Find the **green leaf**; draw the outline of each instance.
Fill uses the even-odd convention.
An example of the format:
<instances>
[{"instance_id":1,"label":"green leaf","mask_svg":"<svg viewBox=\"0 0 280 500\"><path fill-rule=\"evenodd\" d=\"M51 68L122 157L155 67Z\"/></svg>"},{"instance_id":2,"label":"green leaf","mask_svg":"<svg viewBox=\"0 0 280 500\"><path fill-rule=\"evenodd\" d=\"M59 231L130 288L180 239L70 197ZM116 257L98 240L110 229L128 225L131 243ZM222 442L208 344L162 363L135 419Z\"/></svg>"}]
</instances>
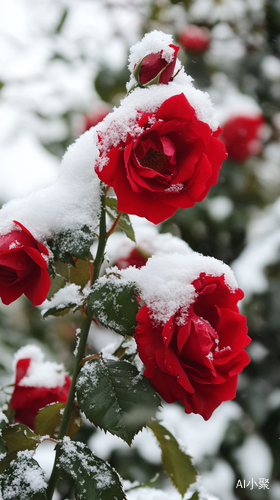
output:
<instances>
[{"instance_id":1,"label":"green leaf","mask_svg":"<svg viewBox=\"0 0 280 500\"><path fill-rule=\"evenodd\" d=\"M162 462L166 473L180 493L183 497L190 485L196 481L197 472L191 461L191 457L182 450L173 435L163 426L157 422L153 421L154 422L149 422L148 426L153 432L160 446L162 455Z\"/></svg>"},{"instance_id":2,"label":"green leaf","mask_svg":"<svg viewBox=\"0 0 280 500\"><path fill-rule=\"evenodd\" d=\"M198 491L194 492L194 493L190 499L191 500L199 500L199 492Z\"/></svg>"},{"instance_id":3,"label":"green leaf","mask_svg":"<svg viewBox=\"0 0 280 500\"><path fill-rule=\"evenodd\" d=\"M157 472L154 477L146 482L141 484L137 484L136 486L133 486L127 489L126 488L126 492L133 491L131 490L139 489L147 487L153 487L157 482L160 476L159 472L158 474Z\"/></svg>"},{"instance_id":4,"label":"green leaf","mask_svg":"<svg viewBox=\"0 0 280 500\"><path fill-rule=\"evenodd\" d=\"M59 275L57 275L54 277L51 276L51 283L49 291L46 298L49 300L54 296L57 291L64 287L66 283L66 282L65 278Z\"/></svg>"},{"instance_id":5,"label":"green leaf","mask_svg":"<svg viewBox=\"0 0 280 500\"><path fill-rule=\"evenodd\" d=\"M53 307L48 309L42 314L43 318L45 318L51 315L56 316L63 316L69 313L72 308L76 307L77 304L73 303L70 303L65 306L61 307Z\"/></svg>"},{"instance_id":6,"label":"green leaf","mask_svg":"<svg viewBox=\"0 0 280 500\"><path fill-rule=\"evenodd\" d=\"M54 256L54 260L68 263L73 264L74 262L72 257L79 258L85 260L89 259L90 253L90 248L93 242L95 236L91 229L85 225L80 228L75 230L69 230L59 234L55 236L53 240L48 241L49 246L52 251Z\"/></svg>"},{"instance_id":7,"label":"green leaf","mask_svg":"<svg viewBox=\"0 0 280 500\"><path fill-rule=\"evenodd\" d=\"M75 311L82 306L85 301L85 297L81 293L80 286L73 283L65 285L69 288L67 295L63 290L62 295L59 290L55 295L49 302L46 309L42 310L42 316L45 318L50 315L59 316L67 314L72 308ZM65 297L67 297L68 302L66 302Z\"/></svg>"},{"instance_id":8,"label":"green leaf","mask_svg":"<svg viewBox=\"0 0 280 500\"><path fill-rule=\"evenodd\" d=\"M32 431L28 427L23 424L14 424L6 427L2 432L2 437L6 444L7 450L7 454L0 462L0 474L9 465L11 461L15 459L18 451L29 450L35 450L40 443L40 438Z\"/></svg>"},{"instance_id":9,"label":"green leaf","mask_svg":"<svg viewBox=\"0 0 280 500\"><path fill-rule=\"evenodd\" d=\"M117 473L109 464L93 454L89 448L84 443L76 442L65 442L56 446L61 453L59 460L60 467L75 480L75 488L77 500L125 500L126 496L123 490Z\"/></svg>"},{"instance_id":10,"label":"green leaf","mask_svg":"<svg viewBox=\"0 0 280 500\"><path fill-rule=\"evenodd\" d=\"M74 283L84 288L87 283L89 282L90 278L90 271L89 264L87 261L80 259L79 258L76 262L74 267L70 267L69 277L69 281L70 283Z\"/></svg>"},{"instance_id":11,"label":"green leaf","mask_svg":"<svg viewBox=\"0 0 280 500\"><path fill-rule=\"evenodd\" d=\"M1 476L0 479L2 498L12 500L47 500L46 491L47 485L43 478L44 473L37 462L30 456L30 452L26 451L19 452L16 460L13 460L9 466Z\"/></svg>"},{"instance_id":12,"label":"green leaf","mask_svg":"<svg viewBox=\"0 0 280 500\"><path fill-rule=\"evenodd\" d=\"M121 230L126 234L128 238L135 242L135 234L128 214L121 212L120 213L117 209L117 199L115 198L110 197L106 197L106 211L108 215L109 215L111 219L115 220L119 215L121 213L120 219L118 222L117 227Z\"/></svg>"},{"instance_id":13,"label":"green leaf","mask_svg":"<svg viewBox=\"0 0 280 500\"><path fill-rule=\"evenodd\" d=\"M90 277L90 272L89 263L79 258L76 262L71 265L60 261L56 262L54 268L56 273L55 277L51 277L51 285L47 297L48 301L61 289L65 287L67 283L73 283L79 286L83 289L89 281Z\"/></svg>"},{"instance_id":14,"label":"green leaf","mask_svg":"<svg viewBox=\"0 0 280 500\"><path fill-rule=\"evenodd\" d=\"M89 310L92 311L100 323L106 327L109 328L122 335L128 335L132 336L137 325L136 316L139 309L139 305L136 296L136 292L134 284L123 284L120 280L119 284L109 279L106 283L97 281L93 287L89 297Z\"/></svg>"},{"instance_id":15,"label":"green leaf","mask_svg":"<svg viewBox=\"0 0 280 500\"><path fill-rule=\"evenodd\" d=\"M155 414L160 403L160 400L155 390L146 377L142 376L138 371L135 366L127 361L120 361L97 359L93 359L85 363L80 373L77 383L77 394L80 407L90 421L95 425L120 437L130 445L134 437L146 424Z\"/></svg>"},{"instance_id":16,"label":"green leaf","mask_svg":"<svg viewBox=\"0 0 280 500\"><path fill-rule=\"evenodd\" d=\"M63 411L65 407L65 403L53 403L39 410L38 414L35 420L35 430L38 435L43 436L48 435L54 438L57 438L58 433L63 415ZM71 437L78 431L81 426L82 422L81 415L77 404L74 404L68 428L67 435Z\"/></svg>"},{"instance_id":17,"label":"green leaf","mask_svg":"<svg viewBox=\"0 0 280 500\"><path fill-rule=\"evenodd\" d=\"M3 459L7 452L7 447L5 442L2 436L3 430L5 429L7 421L4 414L2 412L2 418L0 421L0 461L2 455L2 459Z\"/></svg>"}]
</instances>

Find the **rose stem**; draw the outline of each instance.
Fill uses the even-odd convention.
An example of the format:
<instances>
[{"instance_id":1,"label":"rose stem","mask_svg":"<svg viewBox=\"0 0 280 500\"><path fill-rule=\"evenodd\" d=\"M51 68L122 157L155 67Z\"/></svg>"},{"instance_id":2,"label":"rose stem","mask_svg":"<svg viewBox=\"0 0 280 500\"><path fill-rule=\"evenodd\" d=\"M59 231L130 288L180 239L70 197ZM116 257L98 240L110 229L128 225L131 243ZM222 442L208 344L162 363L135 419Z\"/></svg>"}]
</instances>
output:
<instances>
[{"instance_id":1,"label":"rose stem","mask_svg":"<svg viewBox=\"0 0 280 500\"><path fill-rule=\"evenodd\" d=\"M76 381L82 366L81 362L84 356L89 331L92 319L93 312L88 309L87 312L87 317L84 317L81 327L80 339L74 367L73 371L72 380L59 431L57 439L62 440L67 433L75 397L76 387ZM101 267L103 261L107 238L106 231L105 195L105 185L101 182L101 202L100 221L99 240L98 247L94 264L93 278L92 283L93 283L98 279ZM57 465L60 453L57 449L53 469L49 481L47 493L47 499L51 500L59 477L59 469Z\"/></svg>"}]
</instances>

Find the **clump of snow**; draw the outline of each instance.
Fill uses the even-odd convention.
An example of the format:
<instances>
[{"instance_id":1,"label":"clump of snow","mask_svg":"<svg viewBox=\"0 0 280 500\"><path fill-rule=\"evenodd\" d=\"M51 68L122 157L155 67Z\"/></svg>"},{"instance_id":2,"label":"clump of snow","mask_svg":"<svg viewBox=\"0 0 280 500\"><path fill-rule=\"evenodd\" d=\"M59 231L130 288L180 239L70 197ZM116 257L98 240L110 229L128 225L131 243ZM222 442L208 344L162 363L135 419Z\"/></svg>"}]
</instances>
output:
<instances>
[{"instance_id":1,"label":"clump of snow","mask_svg":"<svg viewBox=\"0 0 280 500\"><path fill-rule=\"evenodd\" d=\"M196 296L196 292L192 282L199 277L202 272L209 276L224 276L226 285L233 291L236 290L238 286L232 270L223 262L211 257L205 256L194 252L188 255L184 255L177 253L153 256L148 260L146 265L139 269L130 267L119 271L116 267L109 269L122 277L120 282L116 276L110 275L110 279L121 286L125 283L129 283L134 282L138 288L141 299L147 304L150 309L153 319L157 322L164 323L180 309L182 322L188 313L189 306L194 302ZM98 280L101 285L106 283L108 278L103 277Z\"/></svg>"},{"instance_id":2,"label":"clump of snow","mask_svg":"<svg viewBox=\"0 0 280 500\"><path fill-rule=\"evenodd\" d=\"M171 34L167 34L163 32L158 30L153 31L145 34L142 40L133 45L130 50L129 63L128 68L132 73L136 64L149 54L153 53L157 53L162 51L162 56L167 62L171 62L173 58L174 53L174 49L169 45L173 44L173 39Z\"/></svg>"},{"instance_id":3,"label":"clump of snow","mask_svg":"<svg viewBox=\"0 0 280 500\"><path fill-rule=\"evenodd\" d=\"M9 476L9 485L6 480L2 484L2 494L4 500L19 498L23 500L28 500L36 494L42 493L47 487L44 477L44 472L38 465L31 461L34 451L26 450L17 452L17 460L13 460L10 465L13 471L13 474Z\"/></svg>"},{"instance_id":4,"label":"clump of snow","mask_svg":"<svg viewBox=\"0 0 280 500\"><path fill-rule=\"evenodd\" d=\"M134 228L136 243L126 237L126 235L122 232L114 232L109 239L106 248L106 258L110 266L114 264L119 258L127 258L136 247L141 252L148 257L153 255L157 255L175 252L182 254L191 254L193 251L186 242L170 233L159 233L157 227L144 219L143 223L136 221L136 224L133 224Z\"/></svg>"},{"instance_id":5,"label":"clump of snow","mask_svg":"<svg viewBox=\"0 0 280 500\"><path fill-rule=\"evenodd\" d=\"M64 385L66 373L64 370L64 366L55 362L44 361L44 354L38 346L30 344L19 349L14 356L13 367L15 372L17 363L21 359L29 358L31 361L26 374L19 382L19 386L36 387L42 387L53 388Z\"/></svg>"},{"instance_id":6,"label":"clump of snow","mask_svg":"<svg viewBox=\"0 0 280 500\"><path fill-rule=\"evenodd\" d=\"M81 305L84 297L81 293L81 287L72 282L71 284L66 284L66 286L57 291L54 295L50 300L47 299L41 304L42 310L41 312L43 316L47 310L53 308L61 309L68 306L72 304Z\"/></svg>"},{"instance_id":7,"label":"clump of snow","mask_svg":"<svg viewBox=\"0 0 280 500\"><path fill-rule=\"evenodd\" d=\"M98 217L100 206L100 182L94 171L94 162L98 155L98 151L94 143L92 131L87 131L73 144L69 146L63 158L57 179L52 185L33 192L23 198L12 200L3 206L0 212L0 234L5 234L14 228L13 219L21 222L33 235L37 239L42 241L52 237L56 234L70 229L74 230L86 225L93 229L98 225Z\"/></svg>"}]
</instances>

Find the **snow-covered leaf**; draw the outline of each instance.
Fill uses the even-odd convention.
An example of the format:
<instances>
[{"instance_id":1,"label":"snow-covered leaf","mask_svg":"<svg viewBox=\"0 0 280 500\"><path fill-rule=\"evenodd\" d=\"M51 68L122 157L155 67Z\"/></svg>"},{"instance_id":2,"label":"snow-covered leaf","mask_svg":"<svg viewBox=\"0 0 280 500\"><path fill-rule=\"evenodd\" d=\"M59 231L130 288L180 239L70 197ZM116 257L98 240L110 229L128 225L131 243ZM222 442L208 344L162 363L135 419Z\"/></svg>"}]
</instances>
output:
<instances>
[{"instance_id":1,"label":"snow-covered leaf","mask_svg":"<svg viewBox=\"0 0 280 500\"><path fill-rule=\"evenodd\" d=\"M183 497L190 485L196 481L197 472L192 463L191 457L184 452L180 447L177 441L171 433L163 426L155 421L148 423L148 426L153 432L160 446L162 455L162 462L166 473L180 493Z\"/></svg>"},{"instance_id":2,"label":"snow-covered leaf","mask_svg":"<svg viewBox=\"0 0 280 500\"><path fill-rule=\"evenodd\" d=\"M81 292L81 287L75 283L71 283L58 290L54 296L50 300L46 300L43 304L43 308L41 313L44 318L50 315L58 316L67 314L71 309L78 309L83 303L85 298Z\"/></svg>"},{"instance_id":3,"label":"snow-covered leaf","mask_svg":"<svg viewBox=\"0 0 280 500\"><path fill-rule=\"evenodd\" d=\"M35 450L40 443L40 439L30 428L23 424L15 424L6 427L2 432L3 440L5 441L7 449L7 455L0 462L0 473L9 465L11 461L15 459L18 451L29 450Z\"/></svg>"},{"instance_id":4,"label":"snow-covered leaf","mask_svg":"<svg viewBox=\"0 0 280 500\"><path fill-rule=\"evenodd\" d=\"M56 235L53 240L47 241L53 253L54 257L56 261L58 260L72 264L74 264L73 257L82 259L87 260L90 254L90 248L93 242L95 236L87 226L83 226L79 229L74 231L70 230L60 234Z\"/></svg>"},{"instance_id":5,"label":"snow-covered leaf","mask_svg":"<svg viewBox=\"0 0 280 500\"><path fill-rule=\"evenodd\" d=\"M0 477L1 492L3 500L47 500L46 491L47 485L44 479L44 473L37 462L32 458L29 451L22 451L17 454L17 459L13 460L9 466Z\"/></svg>"},{"instance_id":6,"label":"snow-covered leaf","mask_svg":"<svg viewBox=\"0 0 280 500\"><path fill-rule=\"evenodd\" d=\"M77 500L125 500L126 496L123 490L117 473L109 464L93 454L89 448L85 444L78 442L65 441L57 446L61 453L59 461L60 467L75 480L75 488Z\"/></svg>"},{"instance_id":7,"label":"snow-covered leaf","mask_svg":"<svg viewBox=\"0 0 280 500\"><path fill-rule=\"evenodd\" d=\"M155 414L160 403L160 400L155 390L148 380L138 372L135 366L127 361L120 361L97 359L92 359L85 364L82 369L77 382L77 389L78 401L82 410L90 421L95 425L120 437L130 445L134 437L147 423Z\"/></svg>"},{"instance_id":8,"label":"snow-covered leaf","mask_svg":"<svg viewBox=\"0 0 280 500\"><path fill-rule=\"evenodd\" d=\"M136 292L133 284L114 283L110 281L101 284L97 281L93 287L89 297L89 309L93 312L100 323L104 326L113 330L122 335L133 335L137 323L136 318L139 307L136 297Z\"/></svg>"}]
</instances>

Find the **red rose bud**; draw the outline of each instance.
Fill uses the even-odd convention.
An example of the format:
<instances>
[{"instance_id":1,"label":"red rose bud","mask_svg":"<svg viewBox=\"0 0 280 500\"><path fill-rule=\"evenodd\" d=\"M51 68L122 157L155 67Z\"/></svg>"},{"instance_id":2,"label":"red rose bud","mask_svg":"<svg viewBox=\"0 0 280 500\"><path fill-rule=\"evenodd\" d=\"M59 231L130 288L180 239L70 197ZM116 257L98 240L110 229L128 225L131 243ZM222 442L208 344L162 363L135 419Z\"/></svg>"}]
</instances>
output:
<instances>
[{"instance_id":1,"label":"red rose bud","mask_svg":"<svg viewBox=\"0 0 280 500\"><path fill-rule=\"evenodd\" d=\"M66 403L71 383L71 379L62 371L62 366L56 363L43 361L44 355L38 347L33 345L29 345L22 348L16 353L15 357L16 365L15 363L16 378L13 392L10 403L10 408L15 410L14 418L14 422L24 424L34 430L35 419L40 409L51 403L61 402Z\"/></svg>"},{"instance_id":2,"label":"red rose bud","mask_svg":"<svg viewBox=\"0 0 280 500\"><path fill-rule=\"evenodd\" d=\"M134 73L137 81L143 85L145 85L152 81L159 76L159 81L156 83L162 84L166 84L172 80L177 58L177 54L180 48L180 47L179 47L172 44L168 45L174 49L174 53L171 61L167 61L163 56L162 58L163 51L158 52L149 54L142 60L136 68ZM136 76L138 71L139 71L139 76ZM140 65L140 72L139 69L139 65Z\"/></svg>"},{"instance_id":3,"label":"red rose bud","mask_svg":"<svg viewBox=\"0 0 280 500\"><path fill-rule=\"evenodd\" d=\"M99 133L97 145L100 151L100 162L104 164L101 170L98 162L95 168L98 176L103 182L114 188L118 201L118 210L130 214L134 214L143 217L156 224L172 216L178 208L187 208L204 199L212 185L216 184L222 162L228 157L223 143L217 139L220 129L213 132L208 124L198 119L195 110L190 104L185 95L181 93L165 100L155 113L149 112L139 115L139 119L131 133L126 133L126 139L111 147L107 148L108 136L114 134L114 143L118 133L118 123L113 121L109 129Z\"/></svg>"},{"instance_id":4,"label":"red rose bud","mask_svg":"<svg viewBox=\"0 0 280 500\"><path fill-rule=\"evenodd\" d=\"M210 41L210 34L207 28L194 25L190 25L184 29L178 36L178 40L181 46L185 48L187 51L195 53L202 53L206 51L209 47Z\"/></svg>"},{"instance_id":5,"label":"red rose bud","mask_svg":"<svg viewBox=\"0 0 280 500\"><path fill-rule=\"evenodd\" d=\"M243 162L253 155L259 154L263 148L263 144L261 136L261 132L265 122L262 115L258 115L254 117L250 116L244 116L240 115L229 119L223 126L223 130L221 135L221 139L225 144L228 154L230 158L239 162Z\"/></svg>"},{"instance_id":6,"label":"red rose bud","mask_svg":"<svg viewBox=\"0 0 280 500\"><path fill-rule=\"evenodd\" d=\"M32 235L23 225L18 222L14 221L22 230L14 230L7 234L0 237L0 296L3 303L7 305L14 301L23 294L32 302L32 306L41 304L45 299L50 287L50 278L47 269L47 257L49 254L48 249L41 243L35 239Z\"/></svg>"},{"instance_id":7,"label":"red rose bud","mask_svg":"<svg viewBox=\"0 0 280 500\"><path fill-rule=\"evenodd\" d=\"M250 361L248 353L244 350L251 340L247 335L246 317L240 314L237 303L243 296L242 290L238 288L234 290L230 289L223 276L207 276L202 272L198 278L191 283L195 290L194 301L190 303L187 314L180 308L169 319L165 324L155 322L152 307L142 306L137 316L137 326L135 332L135 339L137 344L139 355L146 368L144 373L164 400L169 404L178 400L184 404L186 413L196 413L202 415L205 420L209 419L214 410L224 401L234 399L236 392L238 375Z\"/></svg>"}]
</instances>

